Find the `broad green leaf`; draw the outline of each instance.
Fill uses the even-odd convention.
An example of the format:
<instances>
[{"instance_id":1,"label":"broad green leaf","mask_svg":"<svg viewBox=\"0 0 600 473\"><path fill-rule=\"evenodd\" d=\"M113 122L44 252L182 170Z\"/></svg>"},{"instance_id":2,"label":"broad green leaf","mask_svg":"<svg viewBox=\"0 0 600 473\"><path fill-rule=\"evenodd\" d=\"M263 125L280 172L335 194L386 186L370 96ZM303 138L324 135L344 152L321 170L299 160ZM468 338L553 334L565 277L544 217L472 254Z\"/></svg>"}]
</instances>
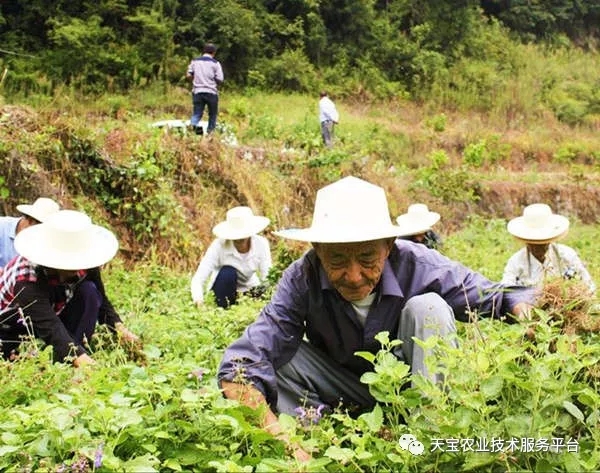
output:
<instances>
[{"instance_id":1,"label":"broad green leaf","mask_svg":"<svg viewBox=\"0 0 600 473\"><path fill-rule=\"evenodd\" d=\"M507 432L509 436L514 437L526 437L529 432L531 425L531 416L522 414L520 415L512 415L505 418L503 422L505 426Z\"/></svg>"},{"instance_id":2,"label":"broad green leaf","mask_svg":"<svg viewBox=\"0 0 600 473\"><path fill-rule=\"evenodd\" d=\"M585 421L584 420L584 415L578 407L569 401L564 401L563 403L563 407L574 417L581 422Z\"/></svg>"},{"instance_id":3,"label":"broad green leaf","mask_svg":"<svg viewBox=\"0 0 600 473\"><path fill-rule=\"evenodd\" d=\"M360 415L359 419L364 421L370 431L375 433L379 431L383 424L383 412L379 404L376 404L373 410L370 412Z\"/></svg>"},{"instance_id":4,"label":"broad green leaf","mask_svg":"<svg viewBox=\"0 0 600 473\"><path fill-rule=\"evenodd\" d=\"M13 445L22 443L21 438L21 437L11 432L3 432L0 436L0 440L5 444Z\"/></svg>"},{"instance_id":5,"label":"broad green leaf","mask_svg":"<svg viewBox=\"0 0 600 473\"><path fill-rule=\"evenodd\" d=\"M342 462L340 463L345 464L348 462L353 458L354 458L355 454L353 450L348 448L342 448L335 446L330 446L324 453L325 456L337 461Z\"/></svg>"},{"instance_id":6,"label":"broad green leaf","mask_svg":"<svg viewBox=\"0 0 600 473\"><path fill-rule=\"evenodd\" d=\"M170 459L165 460L163 464L164 467L174 471L183 471L183 470L180 464L174 459L170 458Z\"/></svg>"},{"instance_id":7,"label":"broad green leaf","mask_svg":"<svg viewBox=\"0 0 600 473\"><path fill-rule=\"evenodd\" d=\"M0 446L0 457L1 457L7 454L12 453L16 451L20 450L21 447L9 445L3 445L5 446Z\"/></svg>"},{"instance_id":8,"label":"broad green leaf","mask_svg":"<svg viewBox=\"0 0 600 473\"><path fill-rule=\"evenodd\" d=\"M476 360L477 368L478 368L480 372L484 372L488 371L489 367L489 359L486 353L480 352L478 352L476 356Z\"/></svg>"},{"instance_id":9,"label":"broad green leaf","mask_svg":"<svg viewBox=\"0 0 600 473\"><path fill-rule=\"evenodd\" d=\"M190 389L183 389L180 396L182 401L187 403L191 403L198 402L201 398L202 397L198 390Z\"/></svg>"},{"instance_id":10,"label":"broad green leaf","mask_svg":"<svg viewBox=\"0 0 600 473\"><path fill-rule=\"evenodd\" d=\"M263 458L260 463L256 467L255 473L261 473L280 472L287 471L291 468L287 461L279 459L267 458Z\"/></svg>"},{"instance_id":11,"label":"broad green leaf","mask_svg":"<svg viewBox=\"0 0 600 473\"><path fill-rule=\"evenodd\" d=\"M122 393L114 393L110 396L109 401L110 405L114 406L115 407L125 407L130 406L133 400L133 398L124 396Z\"/></svg>"},{"instance_id":12,"label":"broad green leaf","mask_svg":"<svg viewBox=\"0 0 600 473\"><path fill-rule=\"evenodd\" d=\"M142 456L134 458L125 462L123 466L125 471L128 473L154 473L160 471L154 468L159 463L155 456L148 454Z\"/></svg>"},{"instance_id":13,"label":"broad green leaf","mask_svg":"<svg viewBox=\"0 0 600 473\"><path fill-rule=\"evenodd\" d=\"M297 427L297 423L296 418L290 415L284 413L279 415L279 423L282 428L285 432L293 432L295 431Z\"/></svg>"},{"instance_id":14,"label":"broad green leaf","mask_svg":"<svg viewBox=\"0 0 600 473\"><path fill-rule=\"evenodd\" d=\"M482 380L480 384L480 389L482 393L486 399L492 399L497 397L500 393L502 389L504 383L503 378L499 375L494 375L489 378Z\"/></svg>"},{"instance_id":15,"label":"broad green leaf","mask_svg":"<svg viewBox=\"0 0 600 473\"><path fill-rule=\"evenodd\" d=\"M307 471L312 472L321 472L325 471L325 466L326 466L331 463L331 459L326 457L322 457L320 458L312 459L308 462L307 467Z\"/></svg>"},{"instance_id":16,"label":"broad green leaf","mask_svg":"<svg viewBox=\"0 0 600 473\"><path fill-rule=\"evenodd\" d=\"M578 458L578 454L572 453L564 453L561 457L563 460L563 464L565 468L565 471L575 473L579 473L583 471L582 466Z\"/></svg>"},{"instance_id":17,"label":"broad green leaf","mask_svg":"<svg viewBox=\"0 0 600 473\"><path fill-rule=\"evenodd\" d=\"M371 372L366 372L361 376L360 380L362 383L369 384L373 384L379 381L380 377L381 376L377 373Z\"/></svg>"},{"instance_id":18,"label":"broad green leaf","mask_svg":"<svg viewBox=\"0 0 600 473\"><path fill-rule=\"evenodd\" d=\"M48 415L53 427L60 431L64 431L73 424L74 420L71 411L60 407L55 407L48 412Z\"/></svg>"},{"instance_id":19,"label":"broad green leaf","mask_svg":"<svg viewBox=\"0 0 600 473\"><path fill-rule=\"evenodd\" d=\"M236 463L229 460L224 461L211 461L207 464L211 467L215 468L217 472L222 473L251 473L253 469L251 465L241 466Z\"/></svg>"},{"instance_id":20,"label":"broad green leaf","mask_svg":"<svg viewBox=\"0 0 600 473\"><path fill-rule=\"evenodd\" d=\"M365 351L357 351L359 352L355 352L355 355L365 359L366 360L372 363L374 363L375 358L375 354Z\"/></svg>"},{"instance_id":21,"label":"broad green leaf","mask_svg":"<svg viewBox=\"0 0 600 473\"><path fill-rule=\"evenodd\" d=\"M461 471L485 471L482 467L493 464L497 459L498 456L483 452L465 452L465 461L461 468Z\"/></svg>"},{"instance_id":22,"label":"broad green leaf","mask_svg":"<svg viewBox=\"0 0 600 473\"><path fill-rule=\"evenodd\" d=\"M387 453L387 458L394 463L397 463L402 464L406 463L406 459L400 456L395 453L389 453L388 455Z\"/></svg>"}]
</instances>

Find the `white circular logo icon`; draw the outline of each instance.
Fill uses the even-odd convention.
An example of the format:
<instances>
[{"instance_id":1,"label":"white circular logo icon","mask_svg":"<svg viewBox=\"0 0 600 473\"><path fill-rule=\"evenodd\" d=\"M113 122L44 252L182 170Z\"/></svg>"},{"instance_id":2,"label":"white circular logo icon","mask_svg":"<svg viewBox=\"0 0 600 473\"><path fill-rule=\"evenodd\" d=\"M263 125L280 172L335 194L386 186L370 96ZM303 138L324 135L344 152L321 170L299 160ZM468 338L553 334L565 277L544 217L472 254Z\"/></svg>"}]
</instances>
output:
<instances>
[{"instance_id":1,"label":"white circular logo icon","mask_svg":"<svg viewBox=\"0 0 600 473\"><path fill-rule=\"evenodd\" d=\"M415 456L421 455L424 451L424 446L420 441L416 440L414 440L409 444L408 449L408 451L413 455L417 455Z\"/></svg>"},{"instance_id":2,"label":"white circular logo icon","mask_svg":"<svg viewBox=\"0 0 600 473\"><path fill-rule=\"evenodd\" d=\"M399 439L398 443L400 447L404 450L408 450L411 454L416 456L421 455L424 451L424 446L422 442L418 441L414 435L410 434L403 434Z\"/></svg>"}]
</instances>

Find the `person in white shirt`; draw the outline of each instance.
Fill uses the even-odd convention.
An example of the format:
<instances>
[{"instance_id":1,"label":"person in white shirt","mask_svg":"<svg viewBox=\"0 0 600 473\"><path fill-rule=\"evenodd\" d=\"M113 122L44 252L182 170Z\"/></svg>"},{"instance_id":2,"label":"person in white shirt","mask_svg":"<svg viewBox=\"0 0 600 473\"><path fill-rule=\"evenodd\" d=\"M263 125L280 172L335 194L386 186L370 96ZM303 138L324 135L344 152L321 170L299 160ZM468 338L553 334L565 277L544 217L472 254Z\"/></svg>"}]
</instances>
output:
<instances>
[{"instance_id":1,"label":"person in white shirt","mask_svg":"<svg viewBox=\"0 0 600 473\"><path fill-rule=\"evenodd\" d=\"M327 91L323 91L320 93L319 108L319 118L321 126L321 132L324 144L329 148L333 145L334 126L339 122L339 114L333 101L328 96Z\"/></svg>"},{"instance_id":2,"label":"person in white shirt","mask_svg":"<svg viewBox=\"0 0 600 473\"><path fill-rule=\"evenodd\" d=\"M266 278L272 264L269 242L266 238L257 234L266 228L270 222L267 217L254 215L252 210L244 205L230 209L226 215L226 220L216 225L213 229L213 233L217 238L211 244L202 259L191 281L192 300L199 306L203 305L206 288L209 287L214 292L217 306L225 308L236 303L238 293L260 293L259 288L266 282Z\"/></svg>"},{"instance_id":3,"label":"person in white shirt","mask_svg":"<svg viewBox=\"0 0 600 473\"><path fill-rule=\"evenodd\" d=\"M507 226L508 232L527 245L510 257L505 267L502 282L507 285L528 286L542 286L545 280L549 278L579 279L587 286L591 294L595 293L596 286L585 266L573 248L555 242L568 233L569 221L565 216L554 214L548 204L536 203L525 207L522 216L510 220Z\"/></svg>"}]
</instances>

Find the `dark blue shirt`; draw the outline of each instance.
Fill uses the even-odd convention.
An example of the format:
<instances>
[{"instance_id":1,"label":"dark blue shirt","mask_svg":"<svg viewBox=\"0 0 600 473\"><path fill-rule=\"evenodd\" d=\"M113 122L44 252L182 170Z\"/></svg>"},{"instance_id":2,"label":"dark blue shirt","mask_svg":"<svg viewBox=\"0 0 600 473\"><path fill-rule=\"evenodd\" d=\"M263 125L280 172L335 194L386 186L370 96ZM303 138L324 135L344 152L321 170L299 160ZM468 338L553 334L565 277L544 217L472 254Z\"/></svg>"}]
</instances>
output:
<instances>
[{"instance_id":1,"label":"dark blue shirt","mask_svg":"<svg viewBox=\"0 0 600 473\"><path fill-rule=\"evenodd\" d=\"M534 302L534 291L526 288L512 288L496 283L433 250L408 241L396 240L384 267L380 281L376 289L377 295L369 311L364 327L360 322L351 303L342 298L330 283L314 250L310 250L286 269L269 304L262 310L257 320L246 329L241 337L226 349L218 374L219 380L238 381L241 377L250 382L265 395L269 404L275 404L277 397L275 371L294 356L303 337L337 362L359 375L371 369L370 363L354 354L357 350L377 353L381 346L374 338L380 331L388 331L392 337L397 333L401 312L410 297L432 292L439 294L453 309L456 319L470 321L469 310L482 316L499 318L508 314L518 302Z\"/></svg>"}]
</instances>

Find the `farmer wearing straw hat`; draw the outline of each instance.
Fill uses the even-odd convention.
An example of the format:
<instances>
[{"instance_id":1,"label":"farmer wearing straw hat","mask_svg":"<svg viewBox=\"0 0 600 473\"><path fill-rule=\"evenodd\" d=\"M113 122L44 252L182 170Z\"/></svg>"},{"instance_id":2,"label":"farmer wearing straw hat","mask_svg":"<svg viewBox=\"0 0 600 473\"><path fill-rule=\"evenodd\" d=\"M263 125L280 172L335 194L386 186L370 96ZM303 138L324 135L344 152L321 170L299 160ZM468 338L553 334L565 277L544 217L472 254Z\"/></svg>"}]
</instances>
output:
<instances>
[{"instance_id":1,"label":"farmer wearing straw hat","mask_svg":"<svg viewBox=\"0 0 600 473\"><path fill-rule=\"evenodd\" d=\"M402 234L401 239L411 241L422 244L431 249L439 249L442 242L440 237L432 230L432 226L440 220L440 214L429 210L426 204L416 203L408 207L407 213L400 215L396 220L397 224L404 229Z\"/></svg>"},{"instance_id":2,"label":"farmer wearing straw hat","mask_svg":"<svg viewBox=\"0 0 600 473\"><path fill-rule=\"evenodd\" d=\"M569 221L566 217L553 213L548 205L541 203L535 203L524 208L523 215L509 221L507 227L509 233L526 245L510 257L505 267L502 282L509 285L526 286L539 286L546 278L580 279L588 288L591 294L595 292L596 287L589 273L574 249L568 246L555 242L567 234L569 226Z\"/></svg>"},{"instance_id":3,"label":"farmer wearing straw hat","mask_svg":"<svg viewBox=\"0 0 600 473\"><path fill-rule=\"evenodd\" d=\"M0 277L0 338L3 356L7 358L13 358L23 336L34 335L53 347L56 360L62 361L68 356L73 356L75 366L94 362L83 347L84 341L90 339L98 322L107 324L125 340L134 342L139 339L125 327L106 295L100 276L98 267L111 260L117 252L118 242L114 234L107 229L93 224L88 216L83 213L71 210L62 210L51 215L41 224L29 227L18 234L15 239L15 247L20 256L11 260Z\"/></svg>"},{"instance_id":4,"label":"farmer wearing straw hat","mask_svg":"<svg viewBox=\"0 0 600 473\"><path fill-rule=\"evenodd\" d=\"M215 294L217 306L225 308L236 303L238 293L247 293L258 296L263 290L267 275L272 264L272 260L268 240L264 237L257 234L266 228L270 221L267 217L254 215L252 209L246 206L239 206L229 210L226 215L226 220L216 225L213 229L213 233L217 238L212 242L200 263L191 281L191 290L193 302L200 306L204 303L205 286L210 287Z\"/></svg>"},{"instance_id":5,"label":"farmer wearing straw hat","mask_svg":"<svg viewBox=\"0 0 600 473\"><path fill-rule=\"evenodd\" d=\"M381 348L374 336L385 330L403 343L395 348L395 355L409 365L413 374L422 374L440 382L442 378L439 373L429 373L425 361L426 353L412 338L424 340L434 335L448 336L448 342L454 344L455 320L470 321L470 310L487 317L526 316L534 297L534 290L524 288L508 291L502 286L424 246L395 239L404 229L391 223L385 191L381 188L355 177L347 177L318 190L310 228L281 230L275 233L281 237L312 243L312 248L286 269L271 300L238 340L226 349L217 375L225 396L255 408L264 407L263 427L286 442L275 412L291 414L301 405L318 409L356 406L360 410L371 408L375 402L366 385L360 382L361 375L373 368L371 363L354 354L360 350L375 353ZM306 460L310 456L299 447L288 443L297 459Z\"/></svg>"},{"instance_id":6,"label":"farmer wearing straw hat","mask_svg":"<svg viewBox=\"0 0 600 473\"><path fill-rule=\"evenodd\" d=\"M60 207L54 200L44 197L40 197L32 204L23 204L16 206L17 210L21 213L21 217L4 216L0 218L0 273L5 265L13 258L17 255L14 245L14 239L19 232L32 225L38 224L44 221L50 215L58 211Z\"/></svg>"}]
</instances>

